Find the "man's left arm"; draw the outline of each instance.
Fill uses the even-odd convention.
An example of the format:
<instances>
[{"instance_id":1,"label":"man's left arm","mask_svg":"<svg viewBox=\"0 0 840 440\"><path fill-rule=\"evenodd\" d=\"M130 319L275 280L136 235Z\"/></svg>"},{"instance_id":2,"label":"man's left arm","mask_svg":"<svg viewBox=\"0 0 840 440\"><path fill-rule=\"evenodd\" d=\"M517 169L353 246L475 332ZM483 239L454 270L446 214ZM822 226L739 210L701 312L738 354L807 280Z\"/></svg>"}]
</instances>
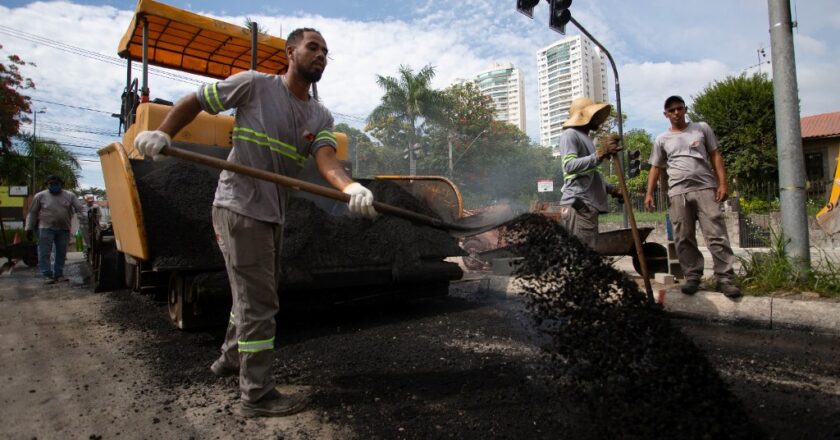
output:
<instances>
[{"instance_id":1,"label":"man's left arm","mask_svg":"<svg viewBox=\"0 0 840 440\"><path fill-rule=\"evenodd\" d=\"M710 152L710 160L714 169L718 185L716 191L716 202L724 202L728 197L728 187L724 163L719 149L716 149Z\"/></svg>"},{"instance_id":2,"label":"man's left arm","mask_svg":"<svg viewBox=\"0 0 840 440\"><path fill-rule=\"evenodd\" d=\"M350 177L336 157L336 151L334 147L321 147L316 150L314 154L317 168L322 177L334 187L351 196L349 207L352 213L372 218L377 215L376 211L373 206L373 196L372 192Z\"/></svg>"}]
</instances>

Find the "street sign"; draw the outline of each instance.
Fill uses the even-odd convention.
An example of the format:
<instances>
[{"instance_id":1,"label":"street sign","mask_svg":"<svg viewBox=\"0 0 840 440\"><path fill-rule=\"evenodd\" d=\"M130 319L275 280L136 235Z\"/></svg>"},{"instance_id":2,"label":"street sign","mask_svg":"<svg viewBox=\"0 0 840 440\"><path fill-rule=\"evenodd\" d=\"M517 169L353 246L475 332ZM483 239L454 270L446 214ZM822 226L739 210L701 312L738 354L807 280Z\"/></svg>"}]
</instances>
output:
<instances>
[{"instance_id":1,"label":"street sign","mask_svg":"<svg viewBox=\"0 0 840 440\"><path fill-rule=\"evenodd\" d=\"M28 196L28 186L10 186L9 189L9 193L8 191L9 196L17 196L24 197Z\"/></svg>"},{"instance_id":2,"label":"street sign","mask_svg":"<svg viewBox=\"0 0 840 440\"><path fill-rule=\"evenodd\" d=\"M538 192L553 192L553 180L549 179L539 179L537 182L537 186Z\"/></svg>"}]
</instances>

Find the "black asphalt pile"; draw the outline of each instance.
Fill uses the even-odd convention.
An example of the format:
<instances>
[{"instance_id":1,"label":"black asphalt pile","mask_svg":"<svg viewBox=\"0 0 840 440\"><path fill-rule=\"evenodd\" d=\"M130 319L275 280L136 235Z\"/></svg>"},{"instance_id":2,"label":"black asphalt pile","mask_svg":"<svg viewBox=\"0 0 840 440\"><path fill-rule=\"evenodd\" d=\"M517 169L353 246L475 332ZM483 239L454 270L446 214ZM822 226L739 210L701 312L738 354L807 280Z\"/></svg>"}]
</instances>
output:
<instances>
[{"instance_id":1,"label":"black asphalt pile","mask_svg":"<svg viewBox=\"0 0 840 440\"><path fill-rule=\"evenodd\" d=\"M562 398L575 398L587 411L592 420L587 438L671 439L676 438L760 438L764 437L748 419L745 412L699 349L684 335L673 327L661 309L647 305L646 296L636 284L599 255L572 236L558 223L540 215L526 214L515 219L508 229L508 241L519 244L519 255L523 257L515 272L522 283L530 311L537 326L551 341L547 350L550 360L547 364L548 373L556 379Z\"/></svg>"},{"instance_id":2,"label":"black asphalt pile","mask_svg":"<svg viewBox=\"0 0 840 440\"><path fill-rule=\"evenodd\" d=\"M283 258L285 266L304 269L307 264L317 260L319 268L338 268L362 265L389 265L393 263L400 267L413 264L422 259L438 260L450 256L462 255L458 242L443 230L417 224L397 217L382 215L373 220L348 216L333 216L318 208L308 200L291 198L284 235ZM363 182L374 194L375 200L433 217L438 217L416 198L392 182L384 181Z\"/></svg>"},{"instance_id":3,"label":"black asphalt pile","mask_svg":"<svg viewBox=\"0 0 840 440\"><path fill-rule=\"evenodd\" d=\"M282 256L284 269L292 274L311 269L315 266L322 269L392 264L409 265L421 259L438 259L462 254L457 242L444 231L430 227L420 226L405 220L389 216L380 216L374 220L330 215L308 200L291 197L287 213ZM143 211L149 247L156 267L160 269L190 268L199 269L220 269L224 267L223 259L215 243L210 212L220 171L176 160L157 161L132 161ZM433 213L421 202L394 183L385 181L363 182L374 194L376 200L434 217Z\"/></svg>"}]
</instances>

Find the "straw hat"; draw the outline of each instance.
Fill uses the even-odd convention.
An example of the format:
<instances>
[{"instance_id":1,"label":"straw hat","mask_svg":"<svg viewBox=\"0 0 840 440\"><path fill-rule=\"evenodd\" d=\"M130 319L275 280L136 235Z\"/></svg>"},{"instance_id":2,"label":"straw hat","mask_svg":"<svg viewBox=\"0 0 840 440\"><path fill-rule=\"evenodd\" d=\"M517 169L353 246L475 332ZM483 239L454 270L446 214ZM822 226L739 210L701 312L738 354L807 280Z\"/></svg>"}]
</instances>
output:
<instances>
[{"instance_id":1,"label":"straw hat","mask_svg":"<svg viewBox=\"0 0 840 440\"><path fill-rule=\"evenodd\" d=\"M563 123L563 128L578 127L583 127L589 125L590 121L594 121L598 125L602 124L609 116L611 107L609 104L603 103L598 104L586 97L581 97L572 101L569 111L569 119Z\"/></svg>"}]
</instances>

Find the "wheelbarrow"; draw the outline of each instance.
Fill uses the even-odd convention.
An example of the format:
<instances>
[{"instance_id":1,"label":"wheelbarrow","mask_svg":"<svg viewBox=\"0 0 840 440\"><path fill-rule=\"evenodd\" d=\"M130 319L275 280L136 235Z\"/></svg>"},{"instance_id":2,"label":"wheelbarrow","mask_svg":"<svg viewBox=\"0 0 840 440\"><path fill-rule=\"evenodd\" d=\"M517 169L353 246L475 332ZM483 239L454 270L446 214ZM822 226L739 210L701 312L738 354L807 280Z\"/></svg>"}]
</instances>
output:
<instances>
[{"instance_id":1,"label":"wheelbarrow","mask_svg":"<svg viewBox=\"0 0 840 440\"><path fill-rule=\"evenodd\" d=\"M631 256L634 268L638 273L642 274L641 266L636 252L631 229L620 229L599 233L599 238L594 250L604 256ZM658 243L648 242L642 245L648 270L651 277L658 272L667 272L668 264L667 249ZM472 253L471 258L477 258L488 263L497 258L514 258L518 256L515 246L503 246L498 248ZM654 228L648 227L643 227L638 229L642 243L650 234Z\"/></svg>"}]
</instances>

